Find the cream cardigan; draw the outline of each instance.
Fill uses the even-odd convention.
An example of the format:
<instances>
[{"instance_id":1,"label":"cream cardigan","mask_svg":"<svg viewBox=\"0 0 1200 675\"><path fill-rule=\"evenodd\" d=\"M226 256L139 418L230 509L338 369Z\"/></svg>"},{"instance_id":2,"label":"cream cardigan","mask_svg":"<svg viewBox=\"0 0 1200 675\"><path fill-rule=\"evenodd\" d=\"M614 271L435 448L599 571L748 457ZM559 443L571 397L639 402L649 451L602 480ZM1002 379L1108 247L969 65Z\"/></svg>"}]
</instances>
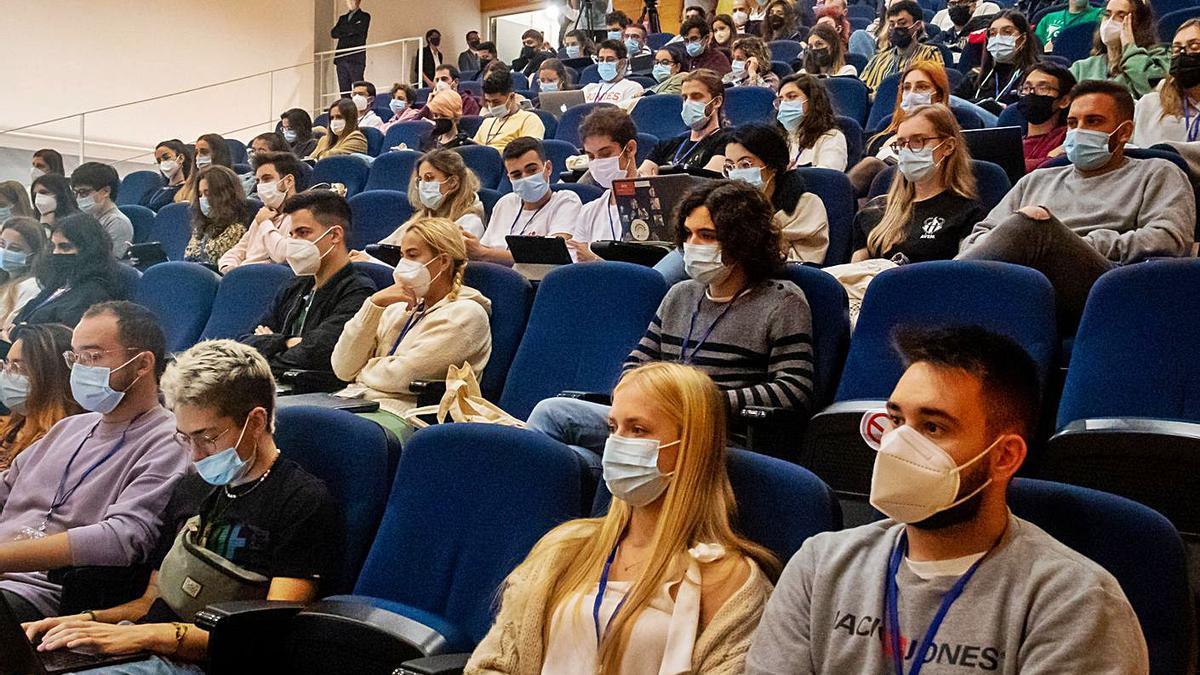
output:
<instances>
[{"instance_id":1,"label":"cream cardigan","mask_svg":"<svg viewBox=\"0 0 1200 675\"><path fill-rule=\"evenodd\" d=\"M553 585L551 575L554 570L561 570L575 550L571 547L566 547L528 572L528 576L510 575L506 582L501 606L494 624L472 655L464 671L468 675L540 675L543 663L543 612ZM772 586L757 565L750 561L750 574L746 582L724 604L698 637L693 654L693 672L708 675L736 675L743 672L752 636L760 620ZM525 603L519 606L516 596L507 589L526 588Z\"/></svg>"}]
</instances>

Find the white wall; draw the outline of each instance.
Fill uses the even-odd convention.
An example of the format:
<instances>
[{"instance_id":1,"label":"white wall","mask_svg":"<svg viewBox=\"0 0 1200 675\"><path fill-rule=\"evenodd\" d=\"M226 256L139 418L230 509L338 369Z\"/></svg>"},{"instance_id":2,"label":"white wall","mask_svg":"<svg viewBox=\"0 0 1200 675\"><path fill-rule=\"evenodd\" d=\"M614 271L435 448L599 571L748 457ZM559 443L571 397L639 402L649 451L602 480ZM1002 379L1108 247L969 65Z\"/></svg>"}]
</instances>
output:
<instances>
[{"instance_id":1,"label":"white wall","mask_svg":"<svg viewBox=\"0 0 1200 675\"><path fill-rule=\"evenodd\" d=\"M379 42L400 37L423 36L428 29L437 28L442 34L441 50L447 63L457 64L457 55L466 48L465 35L468 30L475 30L486 36L477 0L364 0L362 6L372 17L369 41ZM403 65L394 50L381 50L379 54L368 56L366 75L382 91L395 81L412 77L411 55Z\"/></svg>"},{"instance_id":2,"label":"white wall","mask_svg":"<svg viewBox=\"0 0 1200 675\"><path fill-rule=\"evenodd\" d=\"M51 0L39 2L5 2L4 20L0 22L0 126L1 130L95 108L118 104L311 61L314 48L314 0ZM87 116L88 158L115 160L131 157L162 139L177 137L189 142L205 132L227 133L245 141L260 129L234 130L270 120L289 106L309 107L313 97L313 68L308 66L276 74L271 90L265 76L189 94ZM28 148L50 146L74 155L78 144L12 135L0 135L0 146ZM77 137L78 119L31 129L30 134ZM28 174L0 178L28 179Z\"/></svg>"}]
</instances>

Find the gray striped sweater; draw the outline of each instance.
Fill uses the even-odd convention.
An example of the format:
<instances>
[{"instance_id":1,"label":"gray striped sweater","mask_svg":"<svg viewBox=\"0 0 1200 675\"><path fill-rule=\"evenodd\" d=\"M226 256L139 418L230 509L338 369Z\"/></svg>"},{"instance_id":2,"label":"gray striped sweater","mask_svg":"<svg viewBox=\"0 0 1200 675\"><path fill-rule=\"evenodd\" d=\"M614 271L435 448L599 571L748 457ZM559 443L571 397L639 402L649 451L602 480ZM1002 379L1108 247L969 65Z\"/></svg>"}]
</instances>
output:
<instances>
[{"instance_id":1,"label":"gray striped sweater","mask_svg":"<svg viewBox=\"0 0 1200 675\"><path fill-rule=\"evenodd\" d=\"M772 280L761 283L732 302L718 303L705 298L706 286L698 281L688 280L677 284L667 293L647 331L626 361L624 368L629 369L650 361L685 361L705 371L727 395L731 411L735 413L746 406L770 406L807 412L811 404L813 367L810 308L802 291L790 281Z\"/></svg>"}]
</instances>

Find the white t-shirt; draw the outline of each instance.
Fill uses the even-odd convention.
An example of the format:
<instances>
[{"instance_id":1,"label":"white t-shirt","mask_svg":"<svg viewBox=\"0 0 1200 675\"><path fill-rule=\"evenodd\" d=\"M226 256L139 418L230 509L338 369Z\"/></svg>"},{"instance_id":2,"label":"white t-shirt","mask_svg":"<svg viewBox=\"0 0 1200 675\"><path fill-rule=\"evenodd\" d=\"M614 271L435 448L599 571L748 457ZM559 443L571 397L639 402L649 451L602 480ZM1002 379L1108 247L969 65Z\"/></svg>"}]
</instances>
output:
<instances>
[{"instance_id":1,"label":"white t-shirt","mask_svg":"<svg viewBox=\"0 0 1200 675\"><path fill-rule=\"evenodd\" d=\"M481 217L474 213L465 213L454 222L464 230L477 237L482 237L484 231L484 227ZM402 225L378 243L383 244L387 244L396 246L400 246L403 235L406 225Z\"/></svg>"},{"instance_id":2,"label":"white t-shirt","mask_svg":"<svg viewBox=\"0 0 1200 675\"><path fill-rule=\"evenodd\" d=\"M583 242L608 241L621 241L622 227L616 204L610 203L611 197L611 189L604 191L602 196L582 206L575 238Z\"/></svg>"},{"instance_id":3,"label":"white t-shirt","mask_svg":"<svg viewBox=\"0 0 1200 675\"><path fill-rule=\"evenodd\" d=\"M507 250L508 246L505 238L509 235L540 236L563 234L574 237L582 205L580 199L574 192L564 190L553 193L551 198L541 209L524 209L522 201L516 193L509 193L500 198L495 205L489 222L480 242L485 247Z\"/></svg>"},{"instance_id":4,"label":"white t-shirt","mask_svg":"<svg viewBox=\"0 0 1200 675\"><path fill-rule=\"evenodd\" d=\"M948 31L954 28L953 20L951 19L947 9L938 10L931 22L943 31ZM978 4L971 18L990 15L998 13L1001 9L999 5L995 3L986 1Z\"/></svg>"},{"instance_id":5,"label":"white t-shirt","mask_svg":"<svg viewBox=\"0 0 1200 675\"><path fill-rule=\"evenodd\" d=\"M789 145L793 160L793 166L799 167L810 166L818 168L825 168L837 171L845 171L848 163L848 153L845 135L837 128L829 130L820 136L811 147L802 149L797 147L793 138L789 138Z\"/></svg>"},{"instance_id":6,"label":"white t-shirt","mask_svg":"<svg viewBox=\"0 0 1200 675\"><path fill-rule=\"evenodd\" d=\"M583 87L584 98L586 103L599 102L606 102L616 104L635 98L643 94L644 90L643 85L628 79L623 79L613 83L606 83L602 82L589 84Z\"/></svg>"},{"instance_id":7,"label":"white t-shirt","mask_svg":"<svg viewBox=\"0 0 1200 675\"><path fill-rule=\"evenodd\" d=\"M359 119L358 124L359 128L370 128L381 129L384 123L382 119L372 110L369 110L363 117Z\"/></svg>"}]
</instances>

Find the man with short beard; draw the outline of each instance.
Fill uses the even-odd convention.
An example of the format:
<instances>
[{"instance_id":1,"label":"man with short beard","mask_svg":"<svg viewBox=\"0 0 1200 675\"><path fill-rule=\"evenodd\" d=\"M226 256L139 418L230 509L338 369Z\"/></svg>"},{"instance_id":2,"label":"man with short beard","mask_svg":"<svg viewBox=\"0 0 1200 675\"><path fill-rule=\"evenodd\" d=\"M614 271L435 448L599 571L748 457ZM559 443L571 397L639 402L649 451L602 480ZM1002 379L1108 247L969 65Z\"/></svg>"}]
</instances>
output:
<instances>
[{"instance_id":1,"label":"man with short beard","mask_svg":"<svg viewBox=\"0 0 1200 675\"><path fill-rule=\"evenodd\" d=\"M890 518L849 530L819 534L809 539L788 563L765 610L747 659L747 674L829 673L948 674L979 670L1003 673L1077 673L1148 674L1148 652L1138 619L1116 580L1103 568L1009 511L1006 488L1026 457L1028 440L1036 427L1040 381L1034 361L1011 339L974 327L898 331L893 342L908 366L886 404L891 428L882 435L872 477L870 504Z\"/></svg>"}]
</instances>

